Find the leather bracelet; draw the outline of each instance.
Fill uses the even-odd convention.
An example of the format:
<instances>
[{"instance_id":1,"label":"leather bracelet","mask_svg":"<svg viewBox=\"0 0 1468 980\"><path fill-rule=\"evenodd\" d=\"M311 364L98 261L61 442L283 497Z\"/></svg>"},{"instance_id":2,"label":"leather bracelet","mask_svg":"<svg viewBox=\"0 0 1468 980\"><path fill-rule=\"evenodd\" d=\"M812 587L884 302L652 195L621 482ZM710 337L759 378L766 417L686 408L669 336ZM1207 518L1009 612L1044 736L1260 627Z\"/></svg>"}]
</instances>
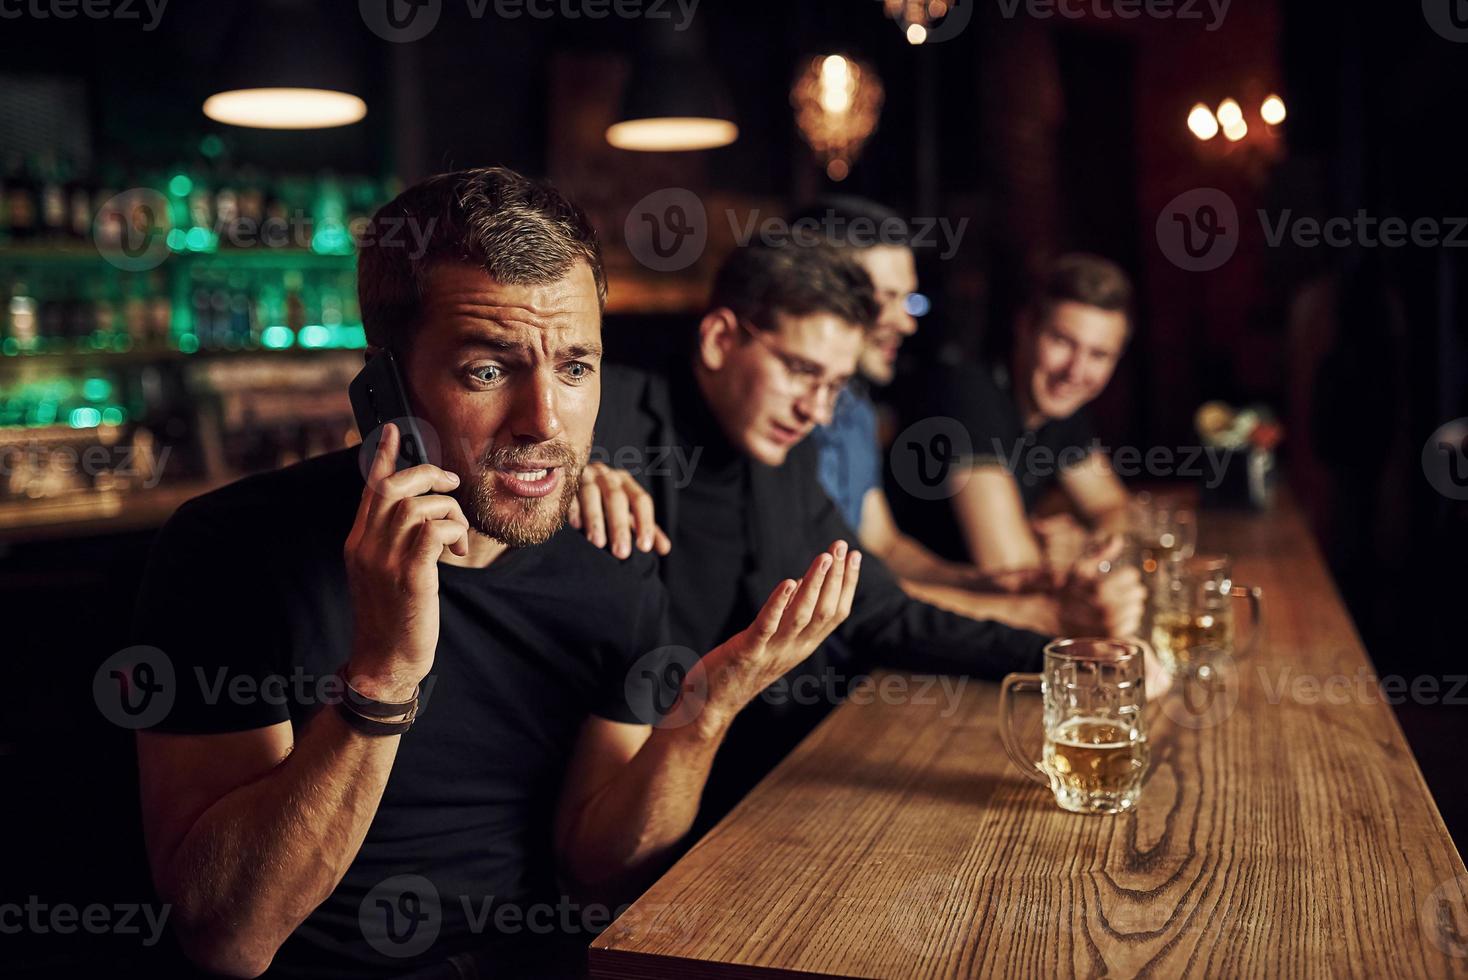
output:
<instances>
[{"instance_id":1,"label":"leather bracelet","mask_svg":"<svg viewBox=\"0 0 1468 980\"><path fill-rule=\"evenodd\" d=\"M410 717L416 713L421 688L416 686L412 697L406 701L398 702L383 701L371 698L353 688L345 673L345 664L338 672L343 682L343 702L359 715L371 719L397 719L406 715Z\"/></svg>"},{"instance_id":2,"label":"leather bracelet","mask_svg":"<svg viewBox=\"0 0 1468 980\"><path fill-rule=\"evenodd\" d=\"M410 712L404 720L396 722L381 721L360 715L351 708L346 701L337 702L338 713L353 729L365 735L383 737L403 734L411 728L414 720L415 712Z\"/></svg>"}]
</instances>

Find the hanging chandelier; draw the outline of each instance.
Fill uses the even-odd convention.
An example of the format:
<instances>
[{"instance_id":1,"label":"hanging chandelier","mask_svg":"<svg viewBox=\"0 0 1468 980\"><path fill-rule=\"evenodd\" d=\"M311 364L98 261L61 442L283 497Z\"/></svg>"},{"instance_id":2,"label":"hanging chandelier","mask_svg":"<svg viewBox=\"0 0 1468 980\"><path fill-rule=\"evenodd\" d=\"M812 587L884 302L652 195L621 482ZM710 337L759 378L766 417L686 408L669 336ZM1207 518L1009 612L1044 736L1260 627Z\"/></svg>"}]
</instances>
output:
<instances>
[{"instance_id":1,"label":"hanging chandelier","mask_svg":"<svg viewBox=\"0 0 1468 980\"><path fill-rule=\"evenodd\" d=\"M926 42L933 21L945 17L950 11L950 4L944 0L884 0L884 5L887 16L896 22L910 44L917 45Z\"/></svg>"},{"instance_id":2,"label":"hanging chandelier","mask_svg":"<svg viewBox=\"0 0 1468 980\"><path fill-rule=\"evenodd\" d=\"M823 164L830 180L841 181L848 175L852 164L877 125L884 96L882 85L874 70L866 64L840 53L812 57L796 78L790 94L796 123L804 139Z\"/></svg>"}]
</instances>

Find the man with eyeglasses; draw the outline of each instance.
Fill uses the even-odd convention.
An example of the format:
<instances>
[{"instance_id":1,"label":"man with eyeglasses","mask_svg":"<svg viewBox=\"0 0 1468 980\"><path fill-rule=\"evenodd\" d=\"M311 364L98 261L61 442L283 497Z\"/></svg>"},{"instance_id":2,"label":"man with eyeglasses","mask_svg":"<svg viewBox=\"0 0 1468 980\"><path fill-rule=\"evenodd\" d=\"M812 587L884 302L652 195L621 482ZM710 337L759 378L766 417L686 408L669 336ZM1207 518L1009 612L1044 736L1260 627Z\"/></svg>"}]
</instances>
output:
<instances>
[{"instance_id":1,"label":"man with eyeglasses","mask_svg":"<svg viewBox=\"0 0 1468 980\"><path fill-rule=\"evenodd\" d=\"M673 542L661 563L674 641L694 651L711 648L708 639L725 635L730 624L742 623L774 583L803 568L809 554L853 534L817 479L814 447L805 437L830 418L836 400L853 375L877 307L870 278L850 257L824 247L774 249L753 247L737 249L718 272L707 311L683 344L668 344L670 355L651 370L607 365L595 452L618 461L652 492L660 523ZM877 665L993 676L1037 666L1047 636L947 612L908 597L881 561L867 557L848 620L819 651L753 702L733 724L711 772L700 823L705 826L732 805L840 699L848 681ZM692 466L675 473L664 461L679 452Z\"/></svg>"}]
</instances>

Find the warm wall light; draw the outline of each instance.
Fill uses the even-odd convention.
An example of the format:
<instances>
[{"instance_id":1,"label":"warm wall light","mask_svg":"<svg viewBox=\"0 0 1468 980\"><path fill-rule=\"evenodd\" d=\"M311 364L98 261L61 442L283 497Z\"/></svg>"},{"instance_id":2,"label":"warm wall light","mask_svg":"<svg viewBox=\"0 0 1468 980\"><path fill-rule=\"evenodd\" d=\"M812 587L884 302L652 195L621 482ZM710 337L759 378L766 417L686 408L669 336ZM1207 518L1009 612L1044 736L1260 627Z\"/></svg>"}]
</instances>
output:
<instances>
[{"instance_id":1,"label":"warm wall light","mask_svg":"<svg viewBox=\"0 0 1468 980\"><path fill-rule=\"evenodd\" d=\"M202 110L206 116L218 122L243 127L293 130L336 127L358 122L366 116L367 108L363 99L348 93L323 89L283 88L240 89L218 93L205 100Z\"/></svg>"},{"instance_id":2,"label":"warm wall light","mask_svg":"<svg viewBox=\"0 0 1468 980\"><path fill-rule=\"evenodd\" d=\"M1243 115L1242 110L1238 102L1231 98L1226 98L1220 103L1216 113L1218 121L1224 129L1226 136L1231 127L1236 128L1238 124L1243 122Z\"/></svg>"},{"instance_id":3,"label":"warm wall light","mask_svg":"<svg viewBox=\"0 0 1468 980\"><path fill-rule=\"evenodd\" d=\"M661 117L629 120L614 124L607 129L605 136L609 144L620 149L639 151L687 151L718 148L735 142L739 132L736 124L729 120L697 117Z\"/></svg>"},{"instance_id":4,"label":"warm wall light","mask_svg":"<svg viewBox=\"0 0 1468 980\"><path fill-rule=\"evenodd\" d=\"M849 173L851 163L877 125L884 96L882 85L874 70L858 61L839 53L811 58L795 81L791 93L797 126L808 144L825 165L827 175L833 180L843 180Z\"/></svg>"},{"instance_id":5,"label":"warm wall light","mask_svg":"<svg viewBox=\"0 0 1468 980\"><path fill-rule=\"evenodd\" d=\"M1204 103L1198 103L1193 107L1188 116L1187 121L1188 128L1198 139L1206 141L1214 138L1219 131L1219 123L1211 110Z\"/></svg>"},{"instance_id":6,"label":"warm wall light","mask_svg":"<svg viewBox=\"0 0 1468 980\"><path fill-rule=\"evenodd\" d=\"M1277 125L1283 122L1287 115L1285 103L1279 95L1271 94L1265 98L1260 109L1260 116L1267 125Z\"/></svg>"}]
</instances>

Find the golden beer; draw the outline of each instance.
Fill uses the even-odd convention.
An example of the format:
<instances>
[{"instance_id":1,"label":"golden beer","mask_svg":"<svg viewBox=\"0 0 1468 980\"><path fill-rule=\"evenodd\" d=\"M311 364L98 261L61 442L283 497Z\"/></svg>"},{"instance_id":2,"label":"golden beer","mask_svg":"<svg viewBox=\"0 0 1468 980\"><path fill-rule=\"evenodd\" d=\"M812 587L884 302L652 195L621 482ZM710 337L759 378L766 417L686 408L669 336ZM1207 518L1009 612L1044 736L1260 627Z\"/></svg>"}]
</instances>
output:
<instances>
[{"instance_id":1,"label":"golden beer","mask_svg":"<svg viewBox=\"0 0 1468 980\"><path fill-rule=\"evenodd\" d=\"M1189 672L1199 666L1191 661L1190 651L1203 646L1214 646L1226 651L1232 651L1234 635L1231 611L1226 607L1214 609L1162 608L1155 611L1151 639L1152 645L1165 667L1172 673Z\"/></svg>"},{"instance_id":2,"label":"golden beer","mask_svg":"<svg viewBox=\"0 0 1468 980\"><path fill-rule=\"evenodd\" d=\"M1114 812L1130 808L1138 798L1150 758L1145 736L1137 726L1118 719L1081 717L1067 720L1048 733L1045 740L1042 767L1050 779L1057 801L1065 809L1081 812Z\"/></svg>"}]
</instances>

